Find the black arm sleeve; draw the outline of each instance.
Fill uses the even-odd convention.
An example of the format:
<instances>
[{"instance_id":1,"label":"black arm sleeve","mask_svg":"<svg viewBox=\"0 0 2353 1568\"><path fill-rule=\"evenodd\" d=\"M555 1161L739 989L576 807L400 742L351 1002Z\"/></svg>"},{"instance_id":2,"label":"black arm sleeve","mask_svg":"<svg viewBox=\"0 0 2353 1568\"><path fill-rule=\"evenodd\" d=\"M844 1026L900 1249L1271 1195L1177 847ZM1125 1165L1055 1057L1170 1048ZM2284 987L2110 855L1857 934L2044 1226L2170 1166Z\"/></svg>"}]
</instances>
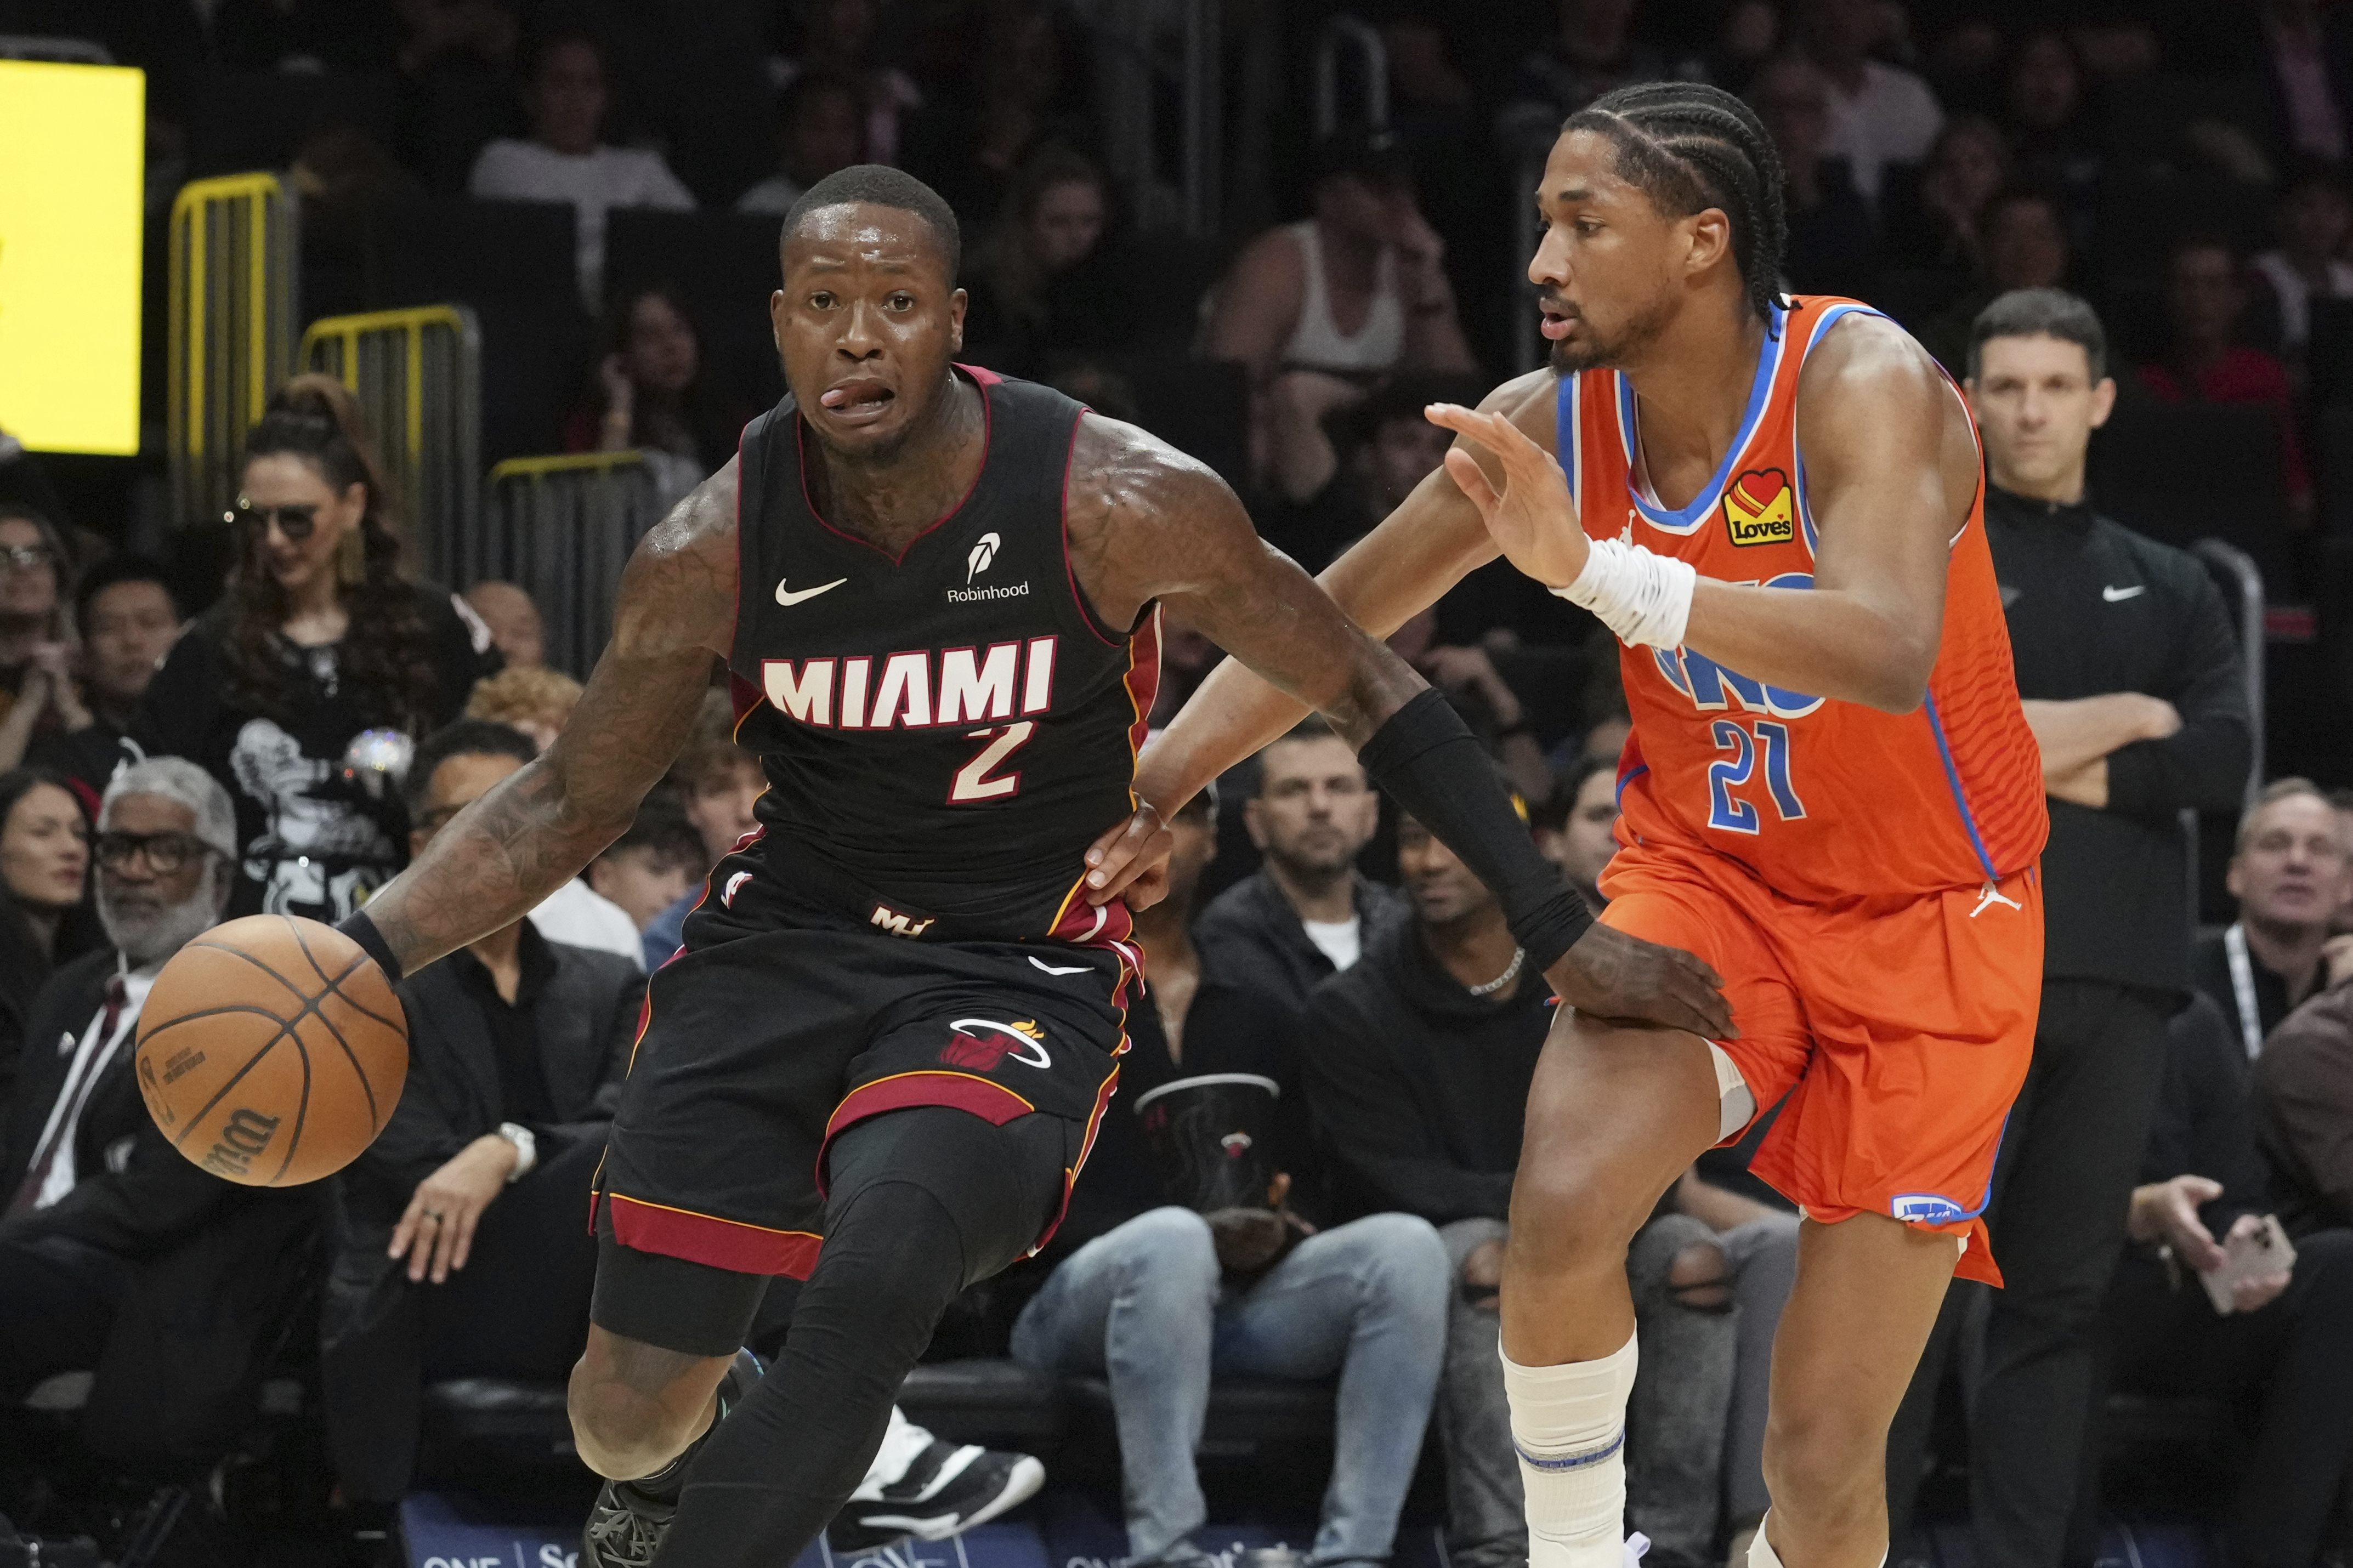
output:
<instances>
[{"instance_id":1,"label":"black arm sleeve","mask_svg":"<svg viewBox=\"0 0 2353 1568\"><path fill-rule=\"evenodd\" d=\"M1551 967L1591 925L1591 916L1564 883L1557 870L1541 856L1490 759L1441 692L1426 689L1397 710L1360 750L1359 757L1370 775L1497 894L1514 937L1540 972Z\"/></svg>"},{"instance_id":2,"label":"black arm sleeve","mask_svg":"<svg viewBox=\"0 0 2353 1568\"><path fill-rule=\"evenodd\" d=\"M2108 810L2146 822L2168 825L2179 810L2235 811L2241 803L2252 762L2252 736L2239 645L2217 588L2200 571L2192 589L2188 623L2181 628L2170 689L2159 693L2177 708L2182 727L2166 739L2133 742L2108 756Z\"/></svg>"}]
</instances>

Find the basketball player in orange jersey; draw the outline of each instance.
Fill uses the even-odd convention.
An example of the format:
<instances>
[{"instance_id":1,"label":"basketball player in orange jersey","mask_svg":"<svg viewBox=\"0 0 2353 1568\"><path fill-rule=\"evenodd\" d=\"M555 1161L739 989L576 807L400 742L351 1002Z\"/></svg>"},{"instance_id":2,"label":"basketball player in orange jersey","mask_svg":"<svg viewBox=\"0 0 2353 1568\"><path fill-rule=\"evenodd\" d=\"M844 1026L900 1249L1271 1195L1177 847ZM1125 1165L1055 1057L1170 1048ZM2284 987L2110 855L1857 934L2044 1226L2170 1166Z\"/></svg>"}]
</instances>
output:
<instances>
[{"instance_id":1,"label":"basketball player in orange jersey","mask_svg":"<svg viewBox=\"0 0 2353 1568\"><path fill-rule=\"evenodd\" d=\"M1620 763L1620 849L1602 879L1608 926L1691 951L1725 976L1737 1037L1715 1039L1562 1009L1535 1079L1514 1194L1503 1297L1503 1348L1535 1568L1616 1568L1621 1553L1624 1414L1637 1356L1624 1260L1629 1239L1688 1163L1788 1096L1753 1168L1804 1208L1800 1275L1778 1337L1766 1468L1774 1505L1749 1553L1756 1568L1871 1568L1885 1552L1884 1436L1953 1273L1997 1281L1980 1213L2006 1112L2029 1064L2042 962L2038 855L2046 831L2036 745L2021 716L1980 513L1980 460L1964 403L1927 354L1888 320L1852 301L1775 294L1784 232L1780 172L1765 132L1737 99L1705 86L1662 83L1615 91L1567 121L1535 193L1547 228L1533 262L1553 364L1497 389L1476 411L1441 405L1429 416L1461 436L1444 466L1323 579L1359 625L1387 635L1498 552L1615 631L1634 730ZM1163 814L1294 720L1300 707L1230 662L1213 675L1142 763L1138 792ZM1139 824L1095 847L1116 888L1151 859L1153 834Z\"/></svg>"}]
</instances>

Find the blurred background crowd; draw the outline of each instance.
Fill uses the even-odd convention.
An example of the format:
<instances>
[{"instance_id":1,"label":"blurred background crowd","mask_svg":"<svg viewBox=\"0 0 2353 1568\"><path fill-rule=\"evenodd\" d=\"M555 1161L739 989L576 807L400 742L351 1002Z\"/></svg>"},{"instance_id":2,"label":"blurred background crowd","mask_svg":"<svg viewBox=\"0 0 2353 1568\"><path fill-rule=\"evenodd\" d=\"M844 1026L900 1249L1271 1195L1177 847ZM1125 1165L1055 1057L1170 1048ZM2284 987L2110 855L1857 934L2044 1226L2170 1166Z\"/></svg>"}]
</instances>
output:
<instances>
[{"instance_id":1,"label":"blurred background crowd","mask_svg":"<svg viewBox=\"0 0 2353 1568\"><path fill-rule=\"evenodd\" d=\"M2043 1041L1991 1195L2008 1292L1957 1286L1890 1454L1898 1560L2344 1562L2353 1415L2353 7L2320 0L0 0L0 54L117 61L148 72L147 439L135 459L38 455L0 434L0 1513L133 1563L386 1552L387 1510L414 1487L547 1470L594 1258L575 1210L626 1067L642 988L765 784L716 689L702 732L628 833L532 918L405 984L417 1057L392 1131L343 1178L297 1194L229 1188L176 1156L144 1119L126 1045L154 968L223 914L348 912L459 810L560 733L604 629L547 584L471 571L377 456L385 436L332 374L286 380L239 438L227 514L198 514L166 474L166 230L186 181L267 168L300 209L299 318L456 302L480 321L481 459L622 453L661 504L691 489L782 391L765 318L777 221L807 185L855 162L897 163L936 187L965 226L967 362L1050 382L1217 468L1273 543L1319 571L1440 466L1445 443L1419 412L1535 367L1529 190L1562 118L1620 84L1711 80L1750 104L1783 161L1788 290L1855 295L1895 318L1968 384L1986 437L1993 549L2054 815ZM1406 1556L1400 1519L1476 1568L1516 1568L1527 1552L1495 1364L1495 1291L1526 1089L1550 1012L1485 892L1312 723L1235 771L1179 821L1174 896L1142 920L1154 966L1121 1099L1057 1243L952 1317L860 1498L878 1508L965 1439L1100 1487L1135 1560L1184 1563L1214 1506L1323 1508L1315 1563ZM1629 1506L1660 1564L1734 1561L1765 1506L1757 1459L1770 1335L1796 1256L1797 1216L1725 1149L1675 1188L1628 1259L1643 1324ZM1563 877L1599 908L1628 721L1608 634L1499 563L1392 639L1485 738ZM1184 1148L1186 1117L1253 1129L1249 1182L1208 1193ZM473 1215L471 1256L385 1256L419 1195ZM1166 723L1220 654L1172 622L1155 722Z\"/></svg>"}]
</instances>

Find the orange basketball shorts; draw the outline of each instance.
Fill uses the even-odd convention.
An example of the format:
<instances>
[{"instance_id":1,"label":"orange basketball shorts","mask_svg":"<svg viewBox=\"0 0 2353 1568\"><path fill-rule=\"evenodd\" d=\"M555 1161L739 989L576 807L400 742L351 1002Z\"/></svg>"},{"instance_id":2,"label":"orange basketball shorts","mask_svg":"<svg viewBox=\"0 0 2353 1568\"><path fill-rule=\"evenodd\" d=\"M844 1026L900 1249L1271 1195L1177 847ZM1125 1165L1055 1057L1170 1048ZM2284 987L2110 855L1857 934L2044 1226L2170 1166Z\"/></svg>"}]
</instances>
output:
<instances>
[{"instance_id":1,"label":"orange basketball shorts","mask_svg":"<svg viewBox=\"0 0 2353 1568\"><path fill-rule=\"evenodd\" d=\"M1717 1042L1741 1070L1761 1113L1787 1096L1781 1113L1752 1160L1751 1171L1822 1223L1872 1212L1964 1238L1958 1274L1999 1285L1983 1216L2006 1117L2029 1068L2040 1000L2043 937L2039 869L2031 868L1994 885L1824 905L1785 899L1724 856L1653 841L1620 850L1600 880L1610 901L1602 921L1633 935L1694 952L1723 976L1739 1038Z\"/></svg>"}]
</instances>

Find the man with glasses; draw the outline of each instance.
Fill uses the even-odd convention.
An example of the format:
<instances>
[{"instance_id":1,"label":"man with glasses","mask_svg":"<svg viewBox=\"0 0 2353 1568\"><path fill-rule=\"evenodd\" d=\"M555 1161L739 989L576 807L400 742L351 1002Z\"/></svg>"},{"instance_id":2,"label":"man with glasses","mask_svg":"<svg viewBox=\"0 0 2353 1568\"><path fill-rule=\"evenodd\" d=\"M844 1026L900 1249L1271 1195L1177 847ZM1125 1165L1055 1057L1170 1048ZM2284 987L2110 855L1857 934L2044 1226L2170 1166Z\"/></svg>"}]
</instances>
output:
<instances>
[{"instance_id":1,"label":"man with glasses","mask_svg":"<svg viewBox=\"0 0 2353 1568\"><path fill-rule=\"evenodd\" d=\"M135 1026L150 987L167 959L221 918L234 877L234 811L224 789L192 762L159 757L128 767L106 791L94 845L97 908L111 944L60 969L34 1000L23 1058L0 1130L0 1398L10 1405L58 1372L100 1370L84 1418L84 1436L119 1458L162 1450L185 1459L228 1440L250 1414L254 1368L304 1269L300 1237L313 1223L309 1194L231 1185L174 1151L146 1112L134 1075Z\"/></svg>"}]
</instances>

